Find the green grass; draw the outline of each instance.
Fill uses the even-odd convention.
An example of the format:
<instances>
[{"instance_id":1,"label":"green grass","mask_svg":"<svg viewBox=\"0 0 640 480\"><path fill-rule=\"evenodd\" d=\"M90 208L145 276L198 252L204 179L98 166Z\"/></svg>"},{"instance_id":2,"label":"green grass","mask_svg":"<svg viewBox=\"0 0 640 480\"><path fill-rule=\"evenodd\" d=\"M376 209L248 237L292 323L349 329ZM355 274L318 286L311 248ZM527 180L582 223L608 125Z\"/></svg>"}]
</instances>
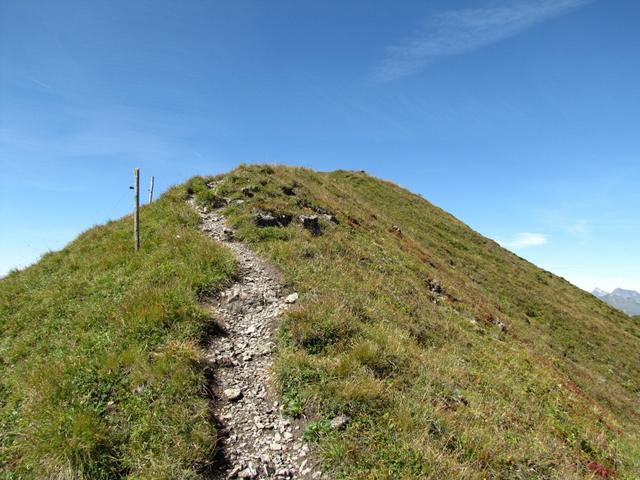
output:
<instances>
[{"instance_id":1,"label":"green grass","mask_svg":"<svg viewBox=\"0 0 640 480\"><path fill-rule=\"evenodd\" d=\"M202 202L223 197L245 200L240 204L233 202L225 211L240 237L280 267L290 285L301 294L300 302L288 314L280 330L280 348L276 371L287 412L293 415L305 414L314 419L305 436L317 442L326 467L342 479L482 478L571 479L613 475L626 479L640 478L640 324L585 292L507 251L417 195L359 172L318 173L294 167L242 166L228 175L213 193L204 187L208 179L194 179L190 185ZM251 214L257 209L293 216L294 220L287 228L257 228ZM294 219L315 211L336 214L339 224L321 218L323 235L313 236ZM327 421L340 411L354 418L345 431L328 430ZM248 186L253 196L243 195L242 188Z\"/></svg>"},{"instance_id":2,"label":"green grass","mask_svg":"<svg viewBox=\"0 0 640 480\"><path fill-rule=\"evenodd\" d=\"M0 478L110 479L115 478L199 478L211 455L216 439L204 390L205 380L199 361L199 343L210 319L198 303L198 297L218 287L236 271L232 255L197 231L198 216L184 203L185 188L180 186L141 211L142 251L133 254L130 217L91 229L61 251L45 255L36 265L10 274L0 281Z\"/></svg>"},{"instance_id":3,"label":"green grass","mask_svg":"<svg viewBox=\"0 0 640 480\"><path fill-rule=\"evenodd\" d=\"M287 314L280 328L276 374L287 414L310 418L304 435L318 450L326 467L339 479L505 478L523 479L640 478L640 324L572 285L508 252L417 195L359 172L318 173L296 167L242 166L226 176L214 191L206 187L211 178L196 177L142 210L142 251L133 255L129 217L88 231L60 252L46 255L38 264L0 280L0 478L132 478L204 478L216 439L204 390L207 386L200 358L200 343L211 320L197 302L202 295L217 289L236 272L231 254L198 232L197 217L183 201L191 193L201 205L218 206L233 199L225 210L239 237L281 268L290 287L300 293L300 300ZM257 209L294 218L286 228L257 228L252 215ZM335 214L339 223L321 217L322 235L315 236L303 229L296 217L315 213ZM345 431L333 431L328 421L340 412L352 417Z\"/></svg>"}]
</instances>

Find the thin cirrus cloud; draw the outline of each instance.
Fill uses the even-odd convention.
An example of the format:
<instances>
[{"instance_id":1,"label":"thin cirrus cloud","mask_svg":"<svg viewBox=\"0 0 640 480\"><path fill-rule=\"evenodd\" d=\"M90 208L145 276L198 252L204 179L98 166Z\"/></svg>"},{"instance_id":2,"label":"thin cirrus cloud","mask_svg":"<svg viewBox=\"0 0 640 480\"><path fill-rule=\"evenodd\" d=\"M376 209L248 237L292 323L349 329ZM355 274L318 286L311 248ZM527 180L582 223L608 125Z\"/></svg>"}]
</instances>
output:
<instances>
[{"instance_id":1,"label":"thin cirrus cloud","mask_svg":"<svg viewBox=\"0 0 640 480\"><path fill-rule=\"evenodd\" d=\"M434 15L428 19L420 32L399 44L386 47L386 55L373 71L374 81L389 82L421 71L438 58L469 53L524 31L541 22L568 12L586 4L592 0L529 0L507 4L501 7L489 8L449 10Z\"/></svg>"},{"instance_id":2,"label":"thin cirrus cloud","mask_svg":"<svg viewBox=\"0 0 640 480\"><path fill-rule=\"evenodd\" d=\"M503 247L511 249L520 249L524 248L540 246L544 245L548 243L548 239L547 235L539 233L521 232L523 233L517 233L511 240L507 241L501 241L499 242Z\"/></svg>"}]
</instances>

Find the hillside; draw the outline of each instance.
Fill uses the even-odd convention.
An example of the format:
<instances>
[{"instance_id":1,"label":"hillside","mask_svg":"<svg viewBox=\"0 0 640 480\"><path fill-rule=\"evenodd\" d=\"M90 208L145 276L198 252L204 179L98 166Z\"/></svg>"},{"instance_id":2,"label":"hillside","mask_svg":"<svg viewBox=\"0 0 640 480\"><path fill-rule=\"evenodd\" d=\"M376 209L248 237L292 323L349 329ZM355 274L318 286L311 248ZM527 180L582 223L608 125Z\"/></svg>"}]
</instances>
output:
<instances>
[{"instance_id":1,"label":"hillside","mask_svg":"<svg viewBox=\"0 0 640 480\"><path fill-rule=\"evenodd\" d=\"M129 218L90 230L60 252L48 254L39 264L0 280L1 381L0 394L0 478L61 476L65 478L197 478L205 475L216 433L207 412L205 372L199 358L210 321L197 300L220 289L236 272L229 251L197 232L197 217L184 201L193 194L199 206L221 209L239 240L279 267L289 288L299 293L299 300L286 314L278 331L279 343L275 372L286 414L311 422L304 433L324 462L324 470L344 479L423 478L637 478L640 474L640 324L576 287L512 254L415 194L360 172L319 173L299 168L243 165L227 175L214 178L196 177L143 210L143 252L135 257L130 251ZM351 419L344 429L331 429L328 421L341 413Z\"/></svg>"},{"instance_id":2,"label":"hillside","mask_svg":"<svg viewBox=\"0 0 640 480\"><path fill-rule=\"evenodd\" d=\"M195 478L196 468L208 459L217 434L210 420L209 404L204 395L205 375L199 364L200 342L210 321L207 313L197 302L202 293L215 290L236 272L231 254L197 231L198 217L184 202L184 187L170 191L154 204L141 208L143 250L133 255L130 217L88 230L61 251L45 255L37 264L0 280L0 479L45 478L74 479L153 478Z\"/></svg>"}]
</instances>

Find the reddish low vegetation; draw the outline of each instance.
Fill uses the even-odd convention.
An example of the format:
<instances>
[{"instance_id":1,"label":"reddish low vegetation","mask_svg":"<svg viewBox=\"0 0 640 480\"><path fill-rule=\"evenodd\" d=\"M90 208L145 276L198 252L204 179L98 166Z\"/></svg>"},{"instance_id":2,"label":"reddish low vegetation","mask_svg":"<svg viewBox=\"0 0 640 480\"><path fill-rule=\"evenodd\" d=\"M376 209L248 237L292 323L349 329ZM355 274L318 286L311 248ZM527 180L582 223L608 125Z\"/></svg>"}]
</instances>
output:
<instances>
[{"instance_id":1,"label":"reddish low vegetation","mask_svg":"<svg viewBox=\"0 0 640 480\"><path fill-rule=\"evenodd\" d=\"M587 464L587 468L599 477L604 478L614 478L616 475L616 471L605 466L595 461L592 461Z\"/></svg>"}]
</instances>

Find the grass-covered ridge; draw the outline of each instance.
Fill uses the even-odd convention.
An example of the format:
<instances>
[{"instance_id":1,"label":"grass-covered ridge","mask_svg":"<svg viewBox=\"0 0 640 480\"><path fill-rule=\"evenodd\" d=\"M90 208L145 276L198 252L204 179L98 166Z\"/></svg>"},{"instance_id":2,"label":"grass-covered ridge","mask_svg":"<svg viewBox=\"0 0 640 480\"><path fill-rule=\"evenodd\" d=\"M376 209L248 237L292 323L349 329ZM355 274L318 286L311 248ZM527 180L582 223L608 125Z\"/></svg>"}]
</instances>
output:
<instances>
[{"instance_id":1,"label":"grass-covered ridge","mask_svg":"<svg viewBox=\"0 0 640 480\"><path fill-rule=\"evenodd\" d=\"M0 279L0 478L110 479L115 478L197 478L209 458L216 439L204 390L205 380L199 364L199 341L209 320L198 302L198 296L215 289L234 273L235 265L231 254L197 231L198 218L185 201L185 186L173 189L152 205L141 208L142 250L134 255L130 217L88 230L60 252L46 254L38 264Z\"/></svg>"},{"instance_id":2,"label":"grass-covered ridge","mask_svg":"<svg viewBox=\"0 0 640 480\"><path fill-rule=\"evenodd\" d=\"M198 345L211 321L198 303L199 296L218 288L236 271L230 253L197 231L198 217L184 201L189 193L210 207L223 207L238 236L280 267L301 298L282 323L276 372L288 414L309 414L313 420L305 435L317 443L328 469L342 479L503 478L640 478L640 323L555 276L515 256L413 193L358 172L317 173L297 167L243 166L222 177L216 190L206 187L212 178L195 178L142 209L142 252L133 254L130 217L89 230L62 251L46 255L38 264L0 280L0 479L45 478L204 478L215 440ZM322 234L315 236L300 225L298 215L319 215ZM273 213L287 227L257 227L254 212ZM327 422L338 412L353 418L344 431L332 431Z\"/></svg>"},{"instance_id":3,"label":"grass-covered ridge","mask_svg":"<svg viewBox=\"0 0 640 480\"><path fill-rule=\"evenodd\" d=\"M189 186L202 201L219 205L221 197L235 199L225 211L241 240L247 241L282 269L288 281L301 295L298 306L288 314L280 331L281 343L277 371L287 409L293 416L306 410L315 420L306 435L316 439L327 466L344 479L423 478L638 478L640 474L640 324L590 295L505 250L421 198L394 185L357 172L318 173L299 168L243 166L225 176L214 192L205 188L209 179L194 179ZM257 227L252 214L259 210L294 219L287 227ZM300 214L335 215L339 224L321 216L322 235L314 236L296 220ZM327 420L341 411L353 419L345 431L330 431Z\"/></svg>"}]
</instances>

